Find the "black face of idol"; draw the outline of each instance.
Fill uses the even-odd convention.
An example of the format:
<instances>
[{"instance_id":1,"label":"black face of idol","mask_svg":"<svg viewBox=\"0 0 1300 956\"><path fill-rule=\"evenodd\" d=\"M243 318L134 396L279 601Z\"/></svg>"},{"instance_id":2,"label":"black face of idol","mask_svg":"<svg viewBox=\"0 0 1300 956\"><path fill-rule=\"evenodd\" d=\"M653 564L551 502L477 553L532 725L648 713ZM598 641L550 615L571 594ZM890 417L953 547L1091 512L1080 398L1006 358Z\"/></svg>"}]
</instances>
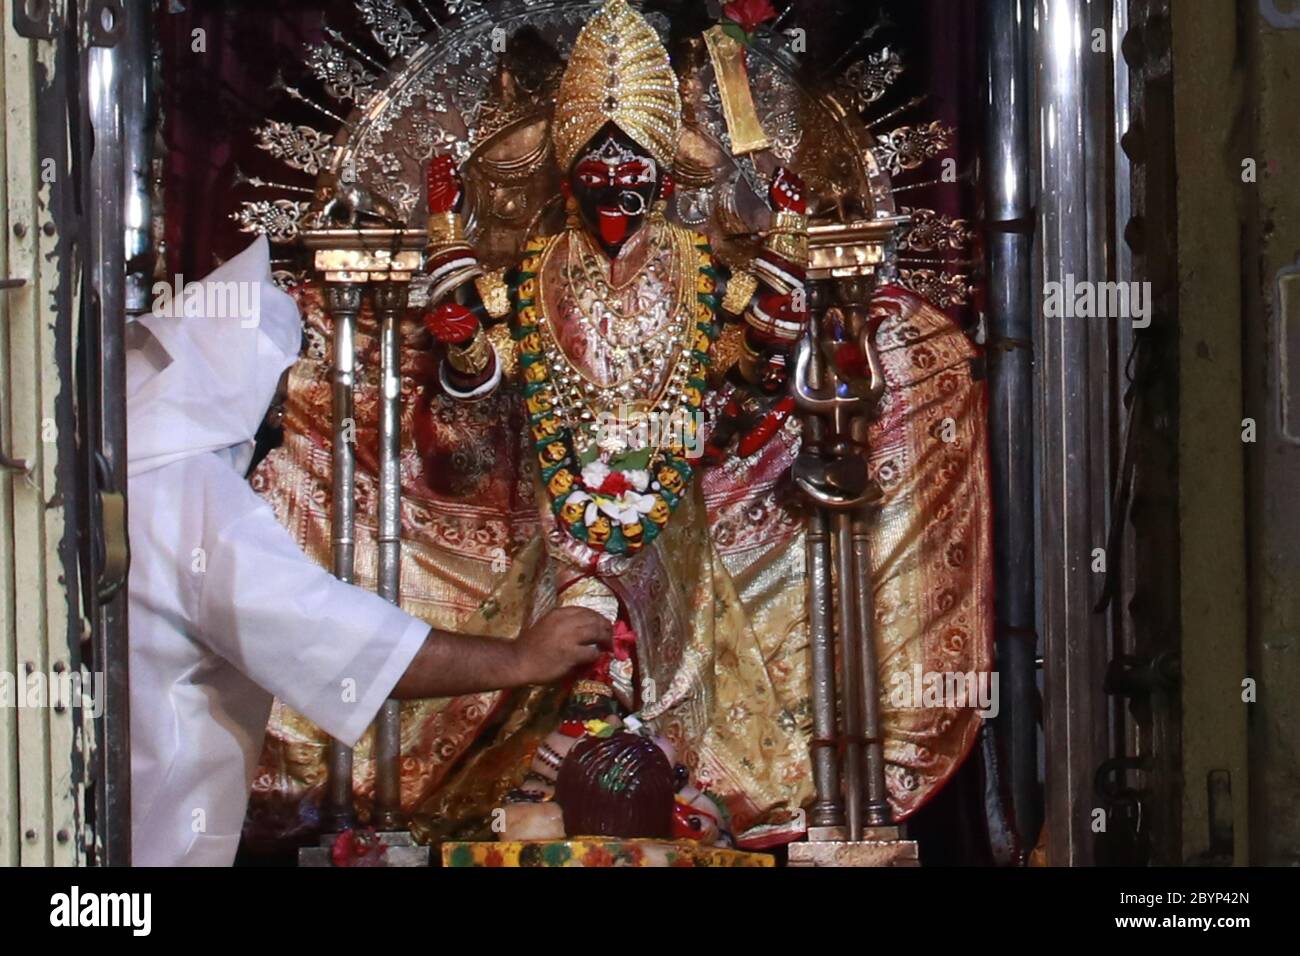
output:
<instances>
[{"instance_id":1,"label":"black face of idol","mask_svg":"<svg viewBox=\"0 0 1300 956\"><path fill-rule=\"evenodd\" d=\"M578 155L570 172L570 187L584 223L611 257L615 256L644 223L660 191L663 172L647 151L611 122L605 125Z\"/></svg>"}]
</instances>

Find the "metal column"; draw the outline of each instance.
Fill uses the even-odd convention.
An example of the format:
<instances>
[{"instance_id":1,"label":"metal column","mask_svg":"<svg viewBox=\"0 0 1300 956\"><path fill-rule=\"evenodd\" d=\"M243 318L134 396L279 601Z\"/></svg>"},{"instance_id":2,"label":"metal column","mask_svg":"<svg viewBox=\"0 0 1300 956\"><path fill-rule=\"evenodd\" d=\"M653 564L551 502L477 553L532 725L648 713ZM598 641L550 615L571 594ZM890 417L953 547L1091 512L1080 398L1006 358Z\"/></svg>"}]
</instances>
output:
<instances>
[{"instance_id":1,"label":"metal column","mask_svg":"<svg viewBox=\"0 0 1300 956\"><path fill-rule=\"evenodd\" d=\"M408 282L394 281L381 284L376 288L375 301L380 320L380 391L378 543L378 574L377 589L380 596L394 604L400 604L400 537L401 533L400 428L401 377L399 347L399 322L407 303ZM400 796L400 701L389 700L384 703L378 718L375 743L376 780L375 793L375 825L384 830L394 830L403 825Z\"/></svg>"},{"instance_id":2,"label":"metal column","mask_svg":"<svg viewBox=\"0 0 1300 956\"><path fill-rule=\"evenodd\" d=\"M813 713L812 770L815 795L809 822L810 833L841 831L846 824L838 755L834 633L830 589L814 586L809 588L809 635L811 666L811 694ZM807 574L810 582L829 582L831 578L830 518L823 509L814 506L810 510L806 535ZM819 415L803 415L804 438L803 447L808 453L820 456L825 426ZM809 285L810 301L816 314L820 314L831 291L830 283L816 282ZM810 387L819 390L824 386L821 357L815 354L810 357L808 377Z\"/></svg>"},{"instance_id":3,"label":"metal column","mask_svg":"<svg viewBox=\"0 0 1300 956\"><path fill-rule=\"evenodd\" d=\"M1093 861L1094 774L1109 756L1108 703L1102 692L1111 639L1107 618L1093 612L1103 584L1108 512L1112 436L1113 320L1100 318L1048 318L1037 308L1034 335L1039 384L1036 410L1039 441L1039 631L1043 639L1047 852L1052 865L1085 865ZM1095 98L1098 77L1110 71L1110 58L1093 52L1095 26L1109 27L1109 2L1082 0L1036 0L1034 41L1037 66L1037 164L1040 177L1038 291L1060 282L1064 297L1072 296L1073 283L1106 281L1108 196L1104 194L1108 104Z\"/></svg>"},{"instance_id":4,"label":"metal column","mask_svg":"<svg viewBox=\"0 0 1300 956\"><path fill-rule=\"evenodd\" d=\"M92 533L110 526L119 530L125 548L127 467L126 396L124 336L125 319L123 118L121 111L122 58L119 47L130 14L118 3L86 2L83 29L90 43L84 51L85 103L94 146L89 158L87 218L88 225L85 365L89 375L86 407L93 478L88 487L93 503L89 523ZM103 673L104 711L96 729L96 860L113 866L130 863L130 784L128 635L125 554L120 555L121 574L101 566L94 584L93 655L95 668Z\"/></svg>"},{"instance_id":5,"label":"metal column","mask_svg":"<svg viewBox=\"0 0 1300 956\"><path fill-rule=\"evenodd\" d=\"M369 289L378 324L379 351L377 557L376 589L380 596L397 605L400 597L401 485L400 477L401 419L400 325L406 310L411 276L421 268L425 232L361 228L321 228L303 233L304 244L314 251L315 270L325 284L334 327L333 412L333 495L332 538L334 571L339 578L352 583L356 549L356 427L353 389L357 379L356 331L358 314ZM383 704L374 726L375 799L371 822L384 849L384 866L428 866L430 848L418 845L404 827L400 796L400 703L391 699ZM353 750L331 740L325 829L319 845L299 848L299 865L331 866L331 847L338 833L356 825L352 783Z\"/></svg>"},{"instance_id":6,"label":"metal column","mask_svg":"<svg viewBox=\"0 0 1300 956\"><path fill-rule=\"evenodd\" d=\"M990 415L989 434L993 493L998 672L1006 695L995 724L1008 771L1014 815L1022 840L1033 841L1042 822L1037 763L1035 583L1034 444L1033 265L1034 199L1031 193L1030 107L1033 96L1030 84L1030 49L1032 0L989 0L985 8L985 43L987 51L987 104L983 171L986 225Z\"/></svg>"},{"instance_id":7,"label":"metal column","mask_svg":"<svg viewBox=\"0 0 1300 956\"><path fill-rule=\"evenodd\" d=\"M337 282L327 284L327 298L334 325L332 384L332 494L331 535L333 572L342 582L353 583L355 543L355 437L354 398L356 322L361 303L363 285L355 282ZM331 738L328 751L328 777L325 825L332 833L344 830L354 825L354 807L352 789L353 752L351 747Z\"/></svg>"}]
</instances>

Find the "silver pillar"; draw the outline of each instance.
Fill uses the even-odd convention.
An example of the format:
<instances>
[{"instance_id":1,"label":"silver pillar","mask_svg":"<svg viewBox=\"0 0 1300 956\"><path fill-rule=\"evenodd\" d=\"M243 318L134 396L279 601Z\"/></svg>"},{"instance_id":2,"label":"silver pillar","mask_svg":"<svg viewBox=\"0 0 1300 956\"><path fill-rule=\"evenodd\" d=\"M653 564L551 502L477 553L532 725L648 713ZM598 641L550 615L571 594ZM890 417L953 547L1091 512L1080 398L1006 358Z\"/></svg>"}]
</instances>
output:
<instances>
[{"instance_id":1,"label":"silver pillar","mask_svg":"<svg viewBox=\"0 0 1300 956\"><path fill-rule=\"evenodd\" d=\"M357 369L355 342L357 314L369 289L379 327L379 420L376 588L381 597L399 604L401 519L400 446L401 429L400 322L407 306L410 277L421 269L425 232L349 228L308 230L301 241L314 252L315 270L324 280L334 321L333 557L337 576L350 581L355 557L355 450L356 428L353 392ZM417 845L410 833L404 831L400 799L400 708L392 699L382 706L375 725L374 756L376 769L375 800L371 823L378 829L386 866L428 866L429 847ZM353 824L352 751L335 743L330 754L329 802L320 845L299 848L300 866L331 866L330 848L337 831Z\"/></svg>"},{"instance_id":2,"label":"silver pillar","mask_svg":"<svg viewBox=\"0 0 1300 956\"><path fill-rule=\"evenodd\" d=\"M1037 414L1040 474L1039 629L1044 645L1044 717L1048 858L1053 865L1084 865L1093 861L1092 809L1099 803L1093 789L1093 776L1109 754L1107 703L1102 691L1111 638L1107 617L1093 612L1105 575L1094 568L1105 559L1112 420L1113 320L1094 318L1048 318L1038 308L1034 335L1039 371ZM1034 41L1037 64L1037 164L1041 182L1039 290L1058 282L1068 295L1071 282L1105 282L1107 261L1105 147L1110 135L1104 80L1111 58L1093 51L1095 27L1109 32L1110 0L1036 0Z\"/></svg>"},{"instance_id":3,"label":"silver pillar","mask_svg":"<svg viewBox=\"0 0 1300 956\"><path fill-rule=\"evenodd\" d=\"M813 713L812 770L815 795L809 822L813 828L842 828L845 823L838 762L837 740L834 633L831 617L831 596L829 587L810 587L809 634L812 675L811 690ZM821 508L813 508L808 520L807 537L807 572L809 582L831 581L829 519Z\"/></svg>"},{"instance_id":4,"label":"silver pillar","mask_svg":"<svg viewBox=\"0 0 1300 956\"><path fill-rule=\"evenodd\" d=\"M357 283L332 282L327 284L328 305L333 321L332 419L333 424L331 542L334 574L342 581L352 583L354 576L355 542L355 446L356 430L354 400L356 319L361 305L363 286ZM354 808L352 786L353 750L331 738L328 755L329 774L324 826L327 832L339 832L354 825Z\"/></svg>"},{"instance_id":5,"label":"silver pillar","mask_svg":"<svg viewBox=\"0 0 1300 956\"><path fill-rule=\"evenodd\" d=\"M1038 793L1036 693L1035 554L1034 483L1033 263L1034 199L1031 193L1030 74L1032 0L990 0L985 6L985 42L987 51L986 130L983 171L987 231L990 430L994 527L997 638L996 655L1003 701L996 724L1018 830L1023 840L1032 842L1041 826L1042 814Z\"/></svg>"},{"instance_id":6,"label":"silver pillar","mask_svg":"<svg viewBox=\"0 0 1300 956\"><path fill-rule=\"evenodd\" d=\"M864 825L868 827L886 827L892 824L892 811L889 805L885 773L883 726L881 714L881 693L878 672L879 661L874 638L874 586L871 560L870 531L877 512L865 507L852 516L852 535L853 562L857 579L854 586L859 642L859 683L862 699L863 747L865 780ZM865 448L866 421L855 423L862 434Z\"/></svg>"},{"instance_id":7,"label":"silver pillar","mask_svg":"<svg viewBox=\"0 0 1300 956\"><path fill-rule=\"evenodd\" d=\"M859 585L853 547L853 515L845 510L831 514L832 549L838 600L836 604L837 618L836 626L842 687L843 716L842 721L844 757L844 787L849 841L859 841L863 838L865 789L863 699L864 691L861 658L862 645L857 616L857 603L854 592Z\"/></svg>"},{"instance_id":8,"label":"silver pillar","mask_svg":"<svg viewBox=\"0 0 1300 956\"><path fill-rule=\"evenodd\" d=\"M380 596L395 604L400 602L400 538L401 534L400 421L401 379L399 345L400 320L407 303L408 282L395 281L378 284L374 301L380 318L380 407L377 589ZM390 699L383 705L377 723L375 745L376 776L374 825L383 830L397 830L403 823L400 802L400 703Z\"/></svg>"}]
</instances>

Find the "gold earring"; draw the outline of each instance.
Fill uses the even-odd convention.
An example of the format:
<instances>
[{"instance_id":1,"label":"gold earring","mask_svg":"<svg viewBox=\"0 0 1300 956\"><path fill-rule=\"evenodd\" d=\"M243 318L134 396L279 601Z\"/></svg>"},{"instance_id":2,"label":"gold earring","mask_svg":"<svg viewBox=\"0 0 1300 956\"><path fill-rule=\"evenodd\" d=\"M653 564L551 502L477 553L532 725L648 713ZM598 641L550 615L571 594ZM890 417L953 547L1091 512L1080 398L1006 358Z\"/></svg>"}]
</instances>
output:
<instances>
[{"instance_id":1,"label":"gold earring","mask_svg":"<svg viewBox=\"0 0 1300 956\"><path fill-rule=\"evenodd\" d=\"M578 203L575 197L569 196L566 201L565 205L566 217L566 227L572 229L576 229L580 227L581 223Z\"/></svg>"}]
</instances>

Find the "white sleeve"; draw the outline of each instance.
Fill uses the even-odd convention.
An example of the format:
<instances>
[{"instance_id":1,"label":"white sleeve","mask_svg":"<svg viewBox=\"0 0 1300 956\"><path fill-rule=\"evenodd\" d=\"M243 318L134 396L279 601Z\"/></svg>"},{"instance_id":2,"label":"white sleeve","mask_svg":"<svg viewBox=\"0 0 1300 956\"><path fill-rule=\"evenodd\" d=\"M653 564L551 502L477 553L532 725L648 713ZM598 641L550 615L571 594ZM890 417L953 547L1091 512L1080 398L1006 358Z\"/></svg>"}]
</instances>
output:
<instances>
[{"instance_id":1,"label":"white sleeve","mask_svg":"<svg viewBox=\"0 0 1300 956\"><path fill-rule=\"evenodd\" d=\"M210 648L252 680L349 746L362 735L424 642L430 626L370 592L339 581L304 554L274 516L272 509L234 472L214 458L213 467L204 469L207 485L204 534L206 562L199 601L198 636Z\"/></svg>"}]
</instances>

